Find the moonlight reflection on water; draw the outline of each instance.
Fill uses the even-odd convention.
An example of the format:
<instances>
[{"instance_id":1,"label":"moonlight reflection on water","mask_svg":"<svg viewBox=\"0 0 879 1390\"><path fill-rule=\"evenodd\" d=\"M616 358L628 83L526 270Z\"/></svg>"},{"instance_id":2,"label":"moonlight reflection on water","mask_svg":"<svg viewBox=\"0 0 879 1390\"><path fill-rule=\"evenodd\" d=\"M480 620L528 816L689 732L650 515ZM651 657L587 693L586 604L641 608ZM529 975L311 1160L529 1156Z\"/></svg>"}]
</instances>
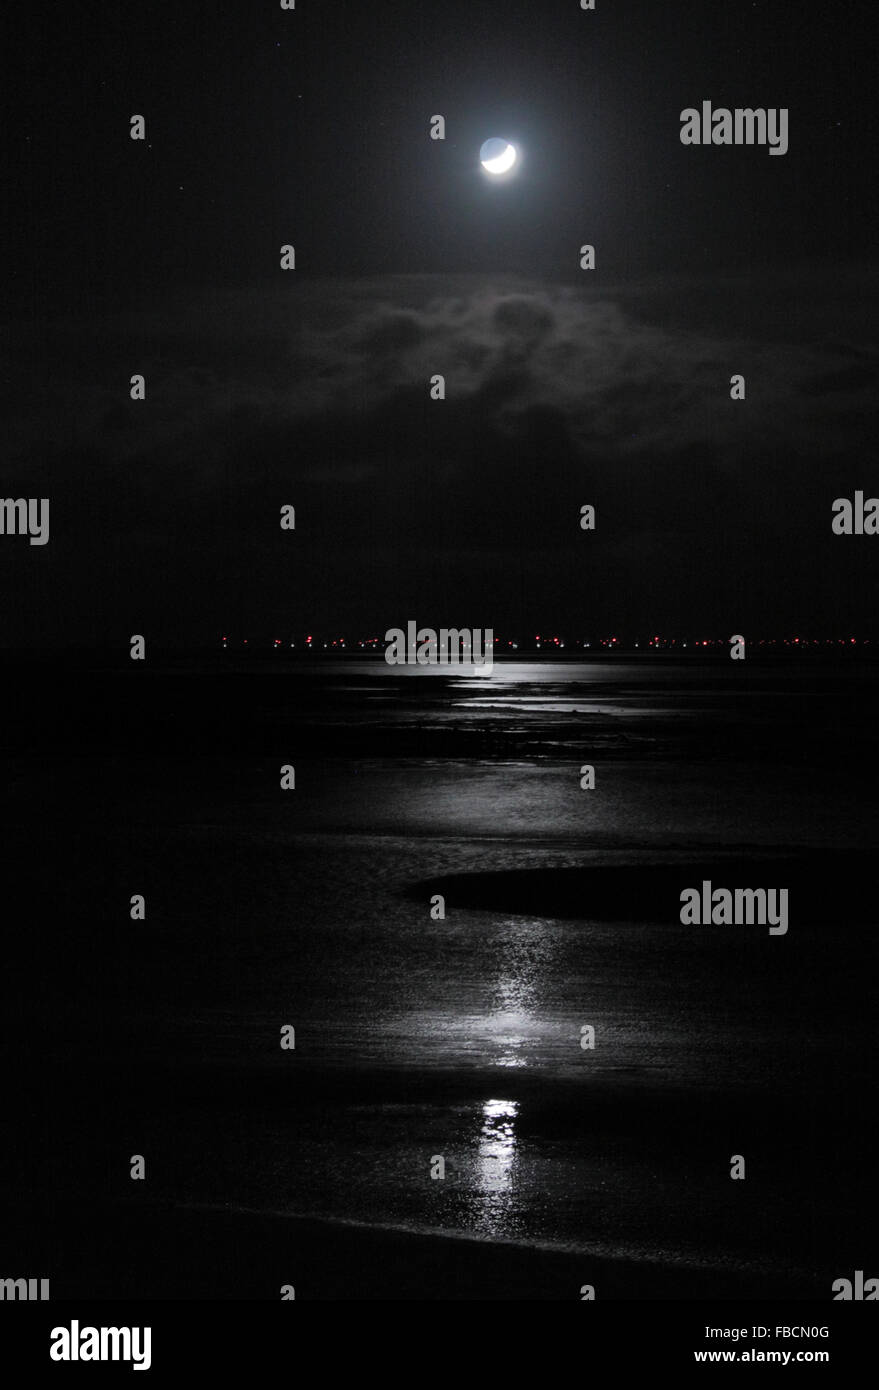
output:
<instances>
[{"instance_id":1,"label":"moonlight reflection on water","mask_svg":"<svg viewBox=\"0 0 879 1390\"><path fill-rule=\"evenodd\" d=\"M477 1227L487 1234L495 1234L507 1228L513 1197L513 1182L517 1153L515 1122L518 1110L518 1102L500 1099L489 1099L483 1106L481 1131L479 1136L476 1175L479 1205Z\"/></svg>"}]
</instances>

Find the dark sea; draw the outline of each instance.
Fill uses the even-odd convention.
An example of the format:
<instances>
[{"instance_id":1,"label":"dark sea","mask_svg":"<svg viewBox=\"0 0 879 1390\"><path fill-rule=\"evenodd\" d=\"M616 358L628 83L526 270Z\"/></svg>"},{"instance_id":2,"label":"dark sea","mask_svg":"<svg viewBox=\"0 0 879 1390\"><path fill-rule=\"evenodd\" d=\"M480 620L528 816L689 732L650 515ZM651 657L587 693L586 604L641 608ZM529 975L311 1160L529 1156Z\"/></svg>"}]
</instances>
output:
<instances>
[{"instance_id":1,"label":"dark sea","mask_svg":"<svg viewBox=\"0 0 879 1390\"><path fill-rule=\"evenodd\" d=\"M288 1280L303 1298L577 1298L588 1283L599 1297L830 1297L830 1284L874 1255L875 897L877 668L857 662L648 658L498 662L489 676L452 668L390 668L382 661L247 660L219 657L114 668L6 668L4 875L10 889L3 1013L6 1241L53 1281L53 1296L274 1298ZM680 894L702 886L788 889L788 931L775 935L764 925L682 925ZM145 1180L130 1179L132 1155L144 1156ZM130 919L134 894L145 897L145 921ZM295 790L281 790L281 767L295 767ZM580 788L584 766L594 767L595 788Z\"/></svg>"}]
</instances>

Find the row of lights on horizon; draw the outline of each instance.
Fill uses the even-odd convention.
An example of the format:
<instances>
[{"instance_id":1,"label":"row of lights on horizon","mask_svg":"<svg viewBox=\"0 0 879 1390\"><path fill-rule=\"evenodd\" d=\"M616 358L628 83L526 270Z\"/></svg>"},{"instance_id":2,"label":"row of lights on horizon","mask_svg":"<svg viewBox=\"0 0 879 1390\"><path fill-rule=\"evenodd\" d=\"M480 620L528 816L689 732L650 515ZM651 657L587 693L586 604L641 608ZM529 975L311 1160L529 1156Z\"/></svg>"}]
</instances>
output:
<instances>
[{"instance_id":1,"label":"row of lights on horizon","mask_svg":"<svg viewBox=\"0 0 879 1390\"><path fill-rule=\"evenodd\" d=\"M384 639L376 637L358 640L351 644L343 637L321 642L309 635L299 644L291 640L286 646L308 651L337 649L348 651L379 648L384 645ZM871 645L870 639L847 638L807 638L798 636L791 638L757 639L751 644L757 646L788 646ZM594 642L584 640L568 642L559 636L549 637L536 634L534 640L536 649L563 649L567 646L583 649L621 647L625 645L619 637L603 637ZM638 649L642 646L653 649L727 647L729 638L697 639L691 642L656 635L644 643L634 641L633 648ZM503 647L518 651L520 644L517 640L494 637L489 644L494 648ZM276 650L284 646L284 639L274 638L271 647ZM221 638L222 648L227 649L232 639L224 634ZM250 646L249 639L243 638L240 645Z\"/></svg>"}]
</instances>

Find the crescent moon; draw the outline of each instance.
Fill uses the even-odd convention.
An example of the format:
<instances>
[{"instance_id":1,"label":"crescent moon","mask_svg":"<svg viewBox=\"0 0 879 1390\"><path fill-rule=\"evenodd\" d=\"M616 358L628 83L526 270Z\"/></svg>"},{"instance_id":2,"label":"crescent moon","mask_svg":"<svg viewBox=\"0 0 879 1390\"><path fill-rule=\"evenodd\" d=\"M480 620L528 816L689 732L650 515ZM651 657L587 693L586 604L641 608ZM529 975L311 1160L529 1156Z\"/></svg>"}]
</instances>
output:
<instances>
[{"instance_id":1,"label":"crescent moon","mask_svg":"<svg viewBox=\"0 0 879 1390\"><path fill-rule=\"evenodd\" d=\"M482 160L482 167L491 174L501 174L509 170L513 165L517 157L517 152L513 144L507 144L506 148L501 154L494 158Z\"/></svg>"}]
</instances>

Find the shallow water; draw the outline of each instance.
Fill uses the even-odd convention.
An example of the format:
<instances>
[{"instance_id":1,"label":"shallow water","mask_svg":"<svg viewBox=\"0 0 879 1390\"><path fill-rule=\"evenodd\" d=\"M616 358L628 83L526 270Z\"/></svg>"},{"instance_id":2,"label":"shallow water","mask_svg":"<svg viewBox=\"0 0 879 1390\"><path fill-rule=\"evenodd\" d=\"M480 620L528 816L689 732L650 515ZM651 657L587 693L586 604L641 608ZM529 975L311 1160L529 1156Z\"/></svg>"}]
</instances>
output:
<instances>
[{"instance_id":1,"label":"shallow water","mask_svg":"<svg viewBox=\"0 0 879 1390\"><path fill-rule=\"evenodd\" d=\"M133 706L154 744L151 756L122 758L115 745L50 764L22 751L11 761L20 792L32 798L54 852L36 895L64 892L66 942L51 947L35 925L32 950L52 949L45 980L62 1044L44 1040L44 1061L73 1077L96 1067L116 1078L121 1100L77 1121L80 1156L59 1185L100 1187L90 1161L113 1138L151 1152L151 1197L609 1254L687 1265L810 1271L858 1266L858 1203L866 1160L851 1157L869 1056L871 927L863 893L833 921L801 914L823 870L841 872L827 852L874 844L877 821L858 768L834 749L873 739L868 693L836 674L759 670L745 687L720 666L497 666L492 677L396 676L378 663L217 681L189 753L163 754L155 703ZM682 927L678 894L722 855L754 871L799 852L789 935L775 940L763 927ZM594 868L619 870L622 912L593 911L586 874L581 908L536 885L523 912L481 877L475 904L454 875ZM106 916L136 890L148 896L149 922L135 935ZM189 726L199 684L176 674L178 700L163 696L163 718ZM414 728L424 752L393 757L394 731ZM86 938L98 972L66 988ZM448 877L444 920L431 918L430 895ZM279 766L295 759L296 792L279 791ZM804 1226L801 1213L819 1182L823 1211ZM750 1162L748 1183L729 1181L732 1153ZM580 790L581 764L596 766L596 790ZM280 1051L279 1028L295 1025L295 1052ZM249 709L249 750L238 745L241 711ZM33 1023L46 997L19 1004ZM580 1047L583 1025L595 1028L595 1049ZM680 883L655 873L679 865ZM440 1156L446 1177L430 1178Z\"/></svg>"}]
</instances>

